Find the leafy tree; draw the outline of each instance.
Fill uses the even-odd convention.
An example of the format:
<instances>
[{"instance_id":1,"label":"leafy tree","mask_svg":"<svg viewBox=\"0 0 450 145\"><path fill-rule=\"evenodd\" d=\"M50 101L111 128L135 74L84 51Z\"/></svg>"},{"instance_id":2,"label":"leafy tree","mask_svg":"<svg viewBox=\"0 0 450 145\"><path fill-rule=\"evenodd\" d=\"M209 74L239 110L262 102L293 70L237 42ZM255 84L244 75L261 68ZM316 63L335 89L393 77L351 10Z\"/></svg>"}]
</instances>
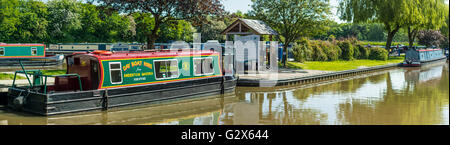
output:
<instances>
[{"instance_id":1,"label":"leafy tree","mask_svg":"<svg viewBox=\"0 0 450 145\"><path fill-rule=\"evenodd\" d=\"M193 36L191 35L195 32L195 28L188 22L184 20L177 20L179 21L175 21L175 23L171 23L165 24L161 26L161 30L160 32L161 36L156 40L159 42L164 42L170 40L177 41L182 40L186 42L192 42L193 40Z\"/></svg>"},{"instance_id":2,"label":"leafy tree","mask_svg":"<svg viewBox=\"0 0 450 145\"><path fill-rule=\"evenodd\" d=\"M408 36L409 46L412 47L416 37L418 33L421 29L433 29L435 30L442 27L445 23L445 18L448 17L448 8L446 11L444 1L438 0L408 0L404 2L409 6L405 11L405 15L406 16L402 17L404 22L407 29Z\"/></svg>"},{"instance_id":3,"label":"leafy tree","mask_svg":"<svg viewBox=\"0 0 450 145\"><path fill-rule=\"evenodd\" d=\"M439 31L429 30L423 30L419 32L417 37L419 41L418 42L419 44L424 45L428 47L435 46L439 47L441 43L442 42L443 42L445 38Z\"/></svg>"},{"instance_id":4,"label":"leafy tree","mask_svg":"<svg viewBox=\"0 0 450 145\"><path fill-rule=\"evenodd\" d=\"M20 23L20 21L19 0L0 0L0 42L8 42L13 39L11 36L16 32L18 28L17 28Z\"/></svg>"},{"instance_id":5,"label":"leafy tree","mask_svg":"<svg viewBox=\"0 0 450 145\"><path fill-rule=\"evenodd\" d=\"M48 32L51 37L49 41L53 43L58 42L75 42L76 40L74 34L77 31L82 28L81 25L80 15L81 9L81 3L74 0L52 0L48 2L48 13L49 11L48 17L49 23Z\"/></svg>"},{"instance_id":6,"label":"leafy tree","mask_svg":"<svg viewBox=\"0 0 450 145\"><path fill-rule=\"evenodd\" d=\"M220 42L224 42L225 40L224 36L222 35L221 34L221 33L227 26L224 21L219 20L221 19L215 19L210 17L208 18L209 23L205 24L204 23L201 29L200 28L200 32L202 35L202 40L203 42L209 40L219 40Z\"/></svg>"},{"instance_id":7,"label":"leafy tree","mask_svg":"<svg viewBox=\"0 0 450 145\"><path fill-rule=\"evenodd\" d=\"M147 36L147 48L154 48L154 44L157 39L160 35L160 29L163 25L168 23L172 23L177 20L189 20L195 25L201 24L205 20L207 15L218 15L222 13L223 9L220 0L153 0L96 0L100 3L105 7L109 7L126 12L130 13L139 12L145 15L140 15L140 16L138 21L145 22L143 23L137 22L138 27L142 28L146 30L150 30L148 33L144 32ZM154 19L151 21L142 21L142 16L146 16L147 18ZM151 15L145 14L150 13Z\"/></svg>"},{"instance_id":8,"label":"leafy tree","mask_svg":"<svg viewBox=\"0 0 450 145\"><path fill-rule=\"evenodd\" d=\"M404 19L405 13L409 6L403 2L409 0L395 0L397 1L391 0L340 0L339 4L339 8L338 10L340 14L340 19L348 21L353 21L354 23L367 22L376 22L383 23L387 32L387 37L386 48L390 48L392 42L396 33L400 30L404 23Z\"/></svg>"},{"instance_id":9,"label":"leafy tree","mask_svg":"<svg viewBox=\"0 0 450 145\"><path fill-rule=\"evenodd\" d=\"M265 22L277 31L279 32L282 37L278 37L278 40L285 44L283 50L284 50L282 63L286 68L287 54L287 49L288 45L294 42L298 39L302 37L313 36L311 35L319 33L322 31L321 27L324 27L328 20L327 16L330 14L330 8L328 0L279 0L275 1L269 0L252 0L253 4L252 5L253 10L249 12L250 16L261 20Z\"/></svg>"}]
</instances>

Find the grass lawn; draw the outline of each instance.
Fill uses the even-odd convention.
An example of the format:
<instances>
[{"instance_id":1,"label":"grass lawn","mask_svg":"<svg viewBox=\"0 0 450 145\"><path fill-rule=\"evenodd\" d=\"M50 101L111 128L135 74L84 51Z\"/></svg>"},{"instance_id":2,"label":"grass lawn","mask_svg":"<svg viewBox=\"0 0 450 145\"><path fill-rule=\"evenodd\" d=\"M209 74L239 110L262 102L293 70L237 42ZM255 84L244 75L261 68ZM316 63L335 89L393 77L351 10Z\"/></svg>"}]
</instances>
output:
<instances>
[{"instance_id":1,"label":"grass lawn","mask_svg":"<svg viewBox=\"0 0 450 145\"><path fill-rule=\"evenodd\" d=\"M301 69L313 70L332 71L340 71L356 69L363 66L368 67L383 65L391 64L392 63L398 63L403 62L404 58L404 56L397 57L393 57L391 56L388 61L372 60L363 60L343 61L308 61L304 63L294 62L288 62L287 65L288 68Z\"/></svg>"},{"instance_id":2,"label":"grass lawn","mask_svg":"<svg viewBox=\"0 0 450 145\"><path fill-rule=\"evenodd\" d=\"M66 70L41 70L44 75L59 75L66 74Z\"/></svg>"},{"instance_id":3,"label":"grass lawn","mask_svg":"<svg viewBox=\"0 0 450 145\"><path fill-rule=\"evenodd\" d=\"M0 73L0 80L13 80L14 78L14 74L12 74ZM18 75L16 79L26 79L26 77L19 76Z\"/></svg>"},{"instance_id":4,"label":"grass lawn","mask_svg":"<svg viewBox=\"0 0 450 145\"><path fill-rule=\"evenodd\" d=\"M66 74L66 70L41 70L44 75L59 75ZM12 74L0 73L0 80L13 80L14 78L14 74ZM17 79L26 79L26 77L21 76L17 76L16 80Z\"/></svg>"}]
</instances>

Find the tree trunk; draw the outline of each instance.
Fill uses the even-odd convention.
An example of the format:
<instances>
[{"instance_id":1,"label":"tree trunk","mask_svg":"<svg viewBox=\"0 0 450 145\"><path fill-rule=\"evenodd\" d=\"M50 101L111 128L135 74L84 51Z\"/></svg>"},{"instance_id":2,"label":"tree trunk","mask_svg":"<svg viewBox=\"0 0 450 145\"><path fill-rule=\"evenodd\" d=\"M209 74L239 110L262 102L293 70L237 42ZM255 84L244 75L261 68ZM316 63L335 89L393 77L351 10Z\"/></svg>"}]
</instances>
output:
<instances>
[{"instance_id":1,"label":"tree trunk","mask_svg":"<svg viewBox=\"0 0 450 145\"><path fill-rule=\"evenodd\" d=\"M157 36L149 35L147 38L147 49L155 49L155 45L154 44L156 40Z\"/></svg>"},{"instance_id":2,"label":"tree trunk","mask_svg":"<svg viewBox=\"0 0 450 145\"><path fill-rule=\"evenodd\" d=\"M154 44L156 40L158 37L158 31L160 27L160 25L162 22L163 21L159 19L159 16L155 16L154 21L155 19L155 25L153 29L152 31L151 29L151 33L148 37L147 35L147 49L155 49L155 45Z\"/></svg>"},{"instance_id":3,"label":"tree trunk","mask_svg":"<svg viewBox=\"0 0 450 145\"><path fill-rule=\"evenodd\" d=\"M388 29L388 33L386 45L386 48L389 52L390 48L391 44L392 44L393 38L400 28L400 26L398 25L396 25L395 29L391 31L390 25L386 24L388 25L385 24Z\"/></svg>"},{"instance_id":4,"label":"tree trunk","mask_svg":"<svg viewBox=\"0 0 450 145\"><path fill-rule=\"evenodd\" d=\"M288 44L284 44L283 47L283 60L282 58L283 67L286 68L287 60L288 52L287 54L288 50L287 52L288 46Z\"/></svg>"},{"instance_id":5,"label":"tree trunk","mask_svg":"<svg viewBox=\"0 0 450 145\"><path fill-rule=\"evenodd\" d=\"M417 33L417 29L412 29L412 31L410 27L408 27L408 36L409 48L412 48L414 44L415 38Z\"/></svg>"}]
</instances>

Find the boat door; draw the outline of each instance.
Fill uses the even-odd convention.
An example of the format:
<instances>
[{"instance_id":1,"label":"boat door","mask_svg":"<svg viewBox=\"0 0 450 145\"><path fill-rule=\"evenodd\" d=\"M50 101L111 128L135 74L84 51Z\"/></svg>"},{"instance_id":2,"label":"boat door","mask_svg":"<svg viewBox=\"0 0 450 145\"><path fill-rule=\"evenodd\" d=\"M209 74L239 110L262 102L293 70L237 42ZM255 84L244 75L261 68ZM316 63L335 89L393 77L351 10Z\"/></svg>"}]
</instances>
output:
<instances>
[{"instance_id":1,"label":"boat door","mask_svg":"<svg viewBox=\"0 0 450 145\"><path fill-rule=\"evenodd\" d=\"M99 64L97 60L91 60L91 73L90 71L91 77L90 75L92 85L92 89L94 90L98 89L99 83L100 74L99 71Z\"/></svg>"}]
</instances>

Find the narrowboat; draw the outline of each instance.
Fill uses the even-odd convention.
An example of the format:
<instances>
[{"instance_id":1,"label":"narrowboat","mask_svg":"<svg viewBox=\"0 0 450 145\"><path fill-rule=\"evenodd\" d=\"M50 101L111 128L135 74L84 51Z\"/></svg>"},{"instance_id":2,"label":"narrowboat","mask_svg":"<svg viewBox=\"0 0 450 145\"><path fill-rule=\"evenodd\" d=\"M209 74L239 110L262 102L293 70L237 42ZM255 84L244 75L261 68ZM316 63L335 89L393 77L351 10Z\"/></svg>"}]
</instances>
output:
<instances>
[{"instance_id":1,"label":"narrowboat","mask_svg":"<svg viewBox=\"0 0 450 145\"><path fill-rule=\"evenodd\" d=\"M205 51L188 49L190 51L174 51L170 50L150 51L122 52L101 51L99 50L89 53L85 52L81 53L75 53L66 57L67 67L67 74L63 75L44 75L38 70L30 70L16 71L16 73L23 73L32 75L28 86L17 86L13 83L8 92L8 106L12 108L18 109L47 116L52 115L85 111L92 110L107 110L108 108L154 102L160 100L207 95L213 95L230 92L234 91L237 79L233 73L232 67L224 67L231 64L221 64L228 61L223 61L222 59L234 58L212 50ZM47 84L47 78L53 77L55 81L52 85Z\"/></svg>"},{"instance_id":2,"label":"narrowboat","mask_svg":"<svg viewBox=\"0 0 450 145\"><path fill-rule=\"evenodd\" d=\"M405 66L417 67L422 65L423 64L436 61L445 59L446 58L444 55L442 50L440 49L421 49L417 50L413 48L412 49L408 49L405 53L405 59L402 65Z\"/></svg>"},{"instance_id":3,"label":"narrowboat","mask_svg":"<svg viewBox=\"0 0 450 145\"><path fill-rule=\"evenodd\" d=\"M63 55L46 55L46 49L44 44L12 44L0 43L0 66L20 66L19 61L21 59L21 63L25 66L43 66L58 65L62 64L64 57Z\"/></svg>"}]
</instances>

